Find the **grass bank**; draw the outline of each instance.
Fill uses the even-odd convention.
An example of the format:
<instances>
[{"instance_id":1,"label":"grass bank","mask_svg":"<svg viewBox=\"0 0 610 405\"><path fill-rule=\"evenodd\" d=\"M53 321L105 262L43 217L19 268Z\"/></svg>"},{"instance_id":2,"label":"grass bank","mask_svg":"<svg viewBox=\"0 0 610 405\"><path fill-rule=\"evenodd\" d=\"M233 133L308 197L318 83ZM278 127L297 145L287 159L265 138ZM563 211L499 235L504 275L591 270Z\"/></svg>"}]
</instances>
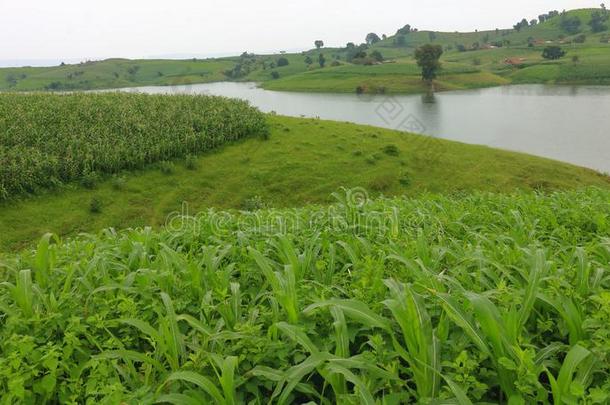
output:
<instances>
[{"instance_id":1,"label":"grass bank","mask_svg":"<svg viewBox=\"0 0 610 405\"><path fill-rule=\"evenodd\" d=\"M145 170L120 173L113 178L96 183L94 190L75 185L64 186L54 191L0 205L0 251L22 247L46 232L68 235L99 230L110 226L118 228L163 224L170 213L181 210L184 201L191 213L214 207L225 209L252 209L266 206L281 207L301 206L310 203L327 203L332 201L331 194L341 187L364 187L372 195L420 195L424 193L456 193L482 191L510 192L516 189L544 191L579 188L585 186L609 187L609 179L593 171L538 157L371 127L320 120L267 116L271 132L268 140L250 138L226 145L212 152L199 156L189 163L183 160L150 166Z\"/></svg>"}]
</instances>

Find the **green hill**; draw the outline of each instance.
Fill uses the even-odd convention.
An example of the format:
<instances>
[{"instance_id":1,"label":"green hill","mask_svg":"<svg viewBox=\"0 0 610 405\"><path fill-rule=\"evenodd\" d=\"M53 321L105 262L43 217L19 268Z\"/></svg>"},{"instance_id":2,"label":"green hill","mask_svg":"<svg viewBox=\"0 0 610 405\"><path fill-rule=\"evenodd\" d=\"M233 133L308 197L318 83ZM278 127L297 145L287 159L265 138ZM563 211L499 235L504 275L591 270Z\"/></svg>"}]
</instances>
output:
<instances>
[{"instance_id":1,"label":"green hill","mask_svg":"<svg viewBox=\"0 0 610 405\"><path fill-rule=\"evenodd\" d=\"M465 89L515 83L559 83L610 84L610 33L606 30L594 33L588 24L595 9L582 9L569 11L532 26L465 33L421 30L393 36L362 49L368 57L354 59L354 48L326 48L291 54L263 55L245 54L230 58L195 60L128 60L116 59L45 68L0 68L0 90L72 90L127 87L151 85L179 85L228 80L261 82L265 88L277 90L343 92L384 92L411 93L425 91L412 57L414 50L422 44L431 43L442 45L445 52L442 59L444 69L437 83L438 90ZM558 61L547 61L541 58L543 47L556 44L568 51L568 56ZM394 66L369 66L371 52L379 51L386 62ZM580 23L576 31L568 31L562 24L562 20L578 18ZM321 52L326 59L325 68L320 67L318 59ZM289 64L282 64L279 59L285 59Z\"/></svg>"}]
</instances>

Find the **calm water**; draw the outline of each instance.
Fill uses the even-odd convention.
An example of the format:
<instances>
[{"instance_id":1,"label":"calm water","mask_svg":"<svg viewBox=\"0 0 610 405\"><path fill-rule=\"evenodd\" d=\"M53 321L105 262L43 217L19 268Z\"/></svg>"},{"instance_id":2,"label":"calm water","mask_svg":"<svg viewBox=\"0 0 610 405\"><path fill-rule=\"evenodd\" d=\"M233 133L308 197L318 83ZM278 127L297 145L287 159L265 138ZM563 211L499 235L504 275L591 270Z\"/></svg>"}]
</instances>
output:
<instances>
[{"instance_id":1,"label":"calm water","mask_svg":"<svg viewBox=\"0 0 610 405\"><path fill-rule=\"evenodd\" d=\"M556 159L610 173L610 87L584 86L552 86L536 85L512 86L466 91L438 93L433 96L360 96L353 94L314 94L277 92L260 89L253 83L228 83L224 82L173 87L144 87L128 90L152 93L204 93L245 99L266 112L275 111L281 115L314 117L365 124L422 133L438 137L476 144L482 144Z\"/></svg>"}]
</instances>

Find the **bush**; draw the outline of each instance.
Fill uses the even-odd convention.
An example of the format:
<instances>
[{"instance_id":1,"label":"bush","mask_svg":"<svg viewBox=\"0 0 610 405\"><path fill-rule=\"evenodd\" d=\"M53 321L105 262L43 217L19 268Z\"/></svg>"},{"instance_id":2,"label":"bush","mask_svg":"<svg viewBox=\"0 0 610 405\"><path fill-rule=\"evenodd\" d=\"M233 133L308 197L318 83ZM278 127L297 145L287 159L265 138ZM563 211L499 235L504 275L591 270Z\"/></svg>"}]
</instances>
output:
<instances>
[{"instance_id":1,"label":"bush","mask_svg":"<svg viewBox=\"0 0 610 405\"><path fill-rule=\"evenodd\" d=\"M279 67L288 66L289 64L289 63L288 59L284 57L280 57L277 61L277 66Z\"/></svg>"},{"instance_id":2,"label":"bush","mask_svg":"<svg viewBox=\"0 0 610 405\"><path fill-rule=\"evenodd\" d=\"M102 204L100 200L97 198L92 198L89 205L89 211L94 214L96 214L100 213L102 208Z\"/></svg>"},{"instance_id":3,"label":"bush","mask_svg":"<svg viewBox=\"0 0 610 405\"><path fill-rule=\"evenodd\" d=\"M166 175L170 175L174 173L175 169L175 167L173 163L168 161L163 161L159 163L159 168L161 172L162 173Z\"/></svg>"},{"instance_id":4,"label":"bush","mask_svg":"<svg viewBox=\"0 0 610 405\"><path fill-rule=\"evenodd\" d=\"M86 188L89 189L94 189L97 185L100 179L98 175L95 171L88 171L88 170L83 173L81 180L81 185Z\"/></svg>"},{"instance_id":5,"label":"bush","mask_svg":"<svg viewBox=\"0 0 610 405\"><path fill-rule=\"evenodd\" d=\"M126 183L126 179L124 178L126 177L114 175L111 181L111 185L114 190L122 190Z\"/></svg>"},{"instance_id":6,"label":"bush","mask_svg":"<svg viewBox=\"0 0 610 405\"><path fill-rule=\"evenodd\" d=\"M395 145L391 144L384 147L383 150L384 153L390 156L398 156L400 153L399 148Z\"/></svg>"},{"instance_id":7,"label":"bush","mask_svg":"<svg viewBox=\"0 0 610 405\"><path fill-rule=\"evenodd\" d=\"M267 208L267 204L264 201L261 196L256 195L245 200L241 203L242 210L247 211L255 211Z\"/></svg>"},{"instance_id":8,"label":"bush","mask_svg":"<svg viewBox=\"0 0 610 405\"><path fill-rule=\"evenodd\" d=\"M542 54L543 58L553 60L559 59L566 55L566 51L565 51L558 46L549 46L544 49Z\"/></svg>"},{"instance_id":9,"label":"bush","mask_svg":"<svg viewBox=\"0 0 610 405\"><path fill-rule=\"evenodd\" d=\"M581 34L574 38L574 42L577 43L581 44L585 42L587 37L586 36L585 34Z\"/></svg>"},{"instance_id":10,"label":"bush","mask_svg":"<svg viewBox=\"0 0 610 405\"><path fill-rule=\"evenodd\" d=\"M275 71L272 71L271 74L272 79L279 79L280 77L280 76L279 72Z\"/></svg>"},{"instance_id":11,"label":"bush","mask_svg":"<svg viewBox=\"0 0 610 405\"><path fill-rule=\"evenodd\" d=\"M190 154L186 156L185 163L185 168L188 170L195 170L197 167L197 158L194 156Z\"/></svg>"}]
</instances>

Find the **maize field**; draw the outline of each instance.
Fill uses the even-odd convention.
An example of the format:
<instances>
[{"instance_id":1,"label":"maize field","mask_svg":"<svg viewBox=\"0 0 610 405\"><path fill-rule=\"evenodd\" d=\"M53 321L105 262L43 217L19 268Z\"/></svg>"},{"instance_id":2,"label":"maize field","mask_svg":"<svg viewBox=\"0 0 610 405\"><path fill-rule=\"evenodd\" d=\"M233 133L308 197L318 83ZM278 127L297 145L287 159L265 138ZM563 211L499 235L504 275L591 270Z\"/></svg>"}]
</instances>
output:
<instances>
[{"instance_id":1,"label":"maize field","mask_svg":"<svg viewBox=\"0 0 610 405\"><path fill-rule=\"evenodd\" d=\"M30 251L0 257L0 404L20 403L105 404L335 404L608 404L610 400L610 192L593 188L552 194L516 193L511 195L483 194L366 200L356 196L358 189L336 192L333 206L239 212L206 211L193 218L176 218L163 229L111 230L64 240L48 234ZM126 102L159 105L164 99L127 96ZM177 99L187 106L206 105L206 99ZM110 103L117 95L100 95L100 101ZM241 111L244 105L226 105Z\"/></svg>"},{"instance_id":2,"label":"maize field","mask_svg":"<svg viewBox=\"0 0 610 405\"><path fill-rule=\"evenodd\" d=\"M115 93L83 94L18 94L0 93L0 200L19 194L34 192L95 174L99 175L140 168L151 163L182 157L192 153L207 151L224 143L251 135L267 133L265 116L246 102L219 97L197 96L173 96Z\"/></svg>"}]
</instances>

